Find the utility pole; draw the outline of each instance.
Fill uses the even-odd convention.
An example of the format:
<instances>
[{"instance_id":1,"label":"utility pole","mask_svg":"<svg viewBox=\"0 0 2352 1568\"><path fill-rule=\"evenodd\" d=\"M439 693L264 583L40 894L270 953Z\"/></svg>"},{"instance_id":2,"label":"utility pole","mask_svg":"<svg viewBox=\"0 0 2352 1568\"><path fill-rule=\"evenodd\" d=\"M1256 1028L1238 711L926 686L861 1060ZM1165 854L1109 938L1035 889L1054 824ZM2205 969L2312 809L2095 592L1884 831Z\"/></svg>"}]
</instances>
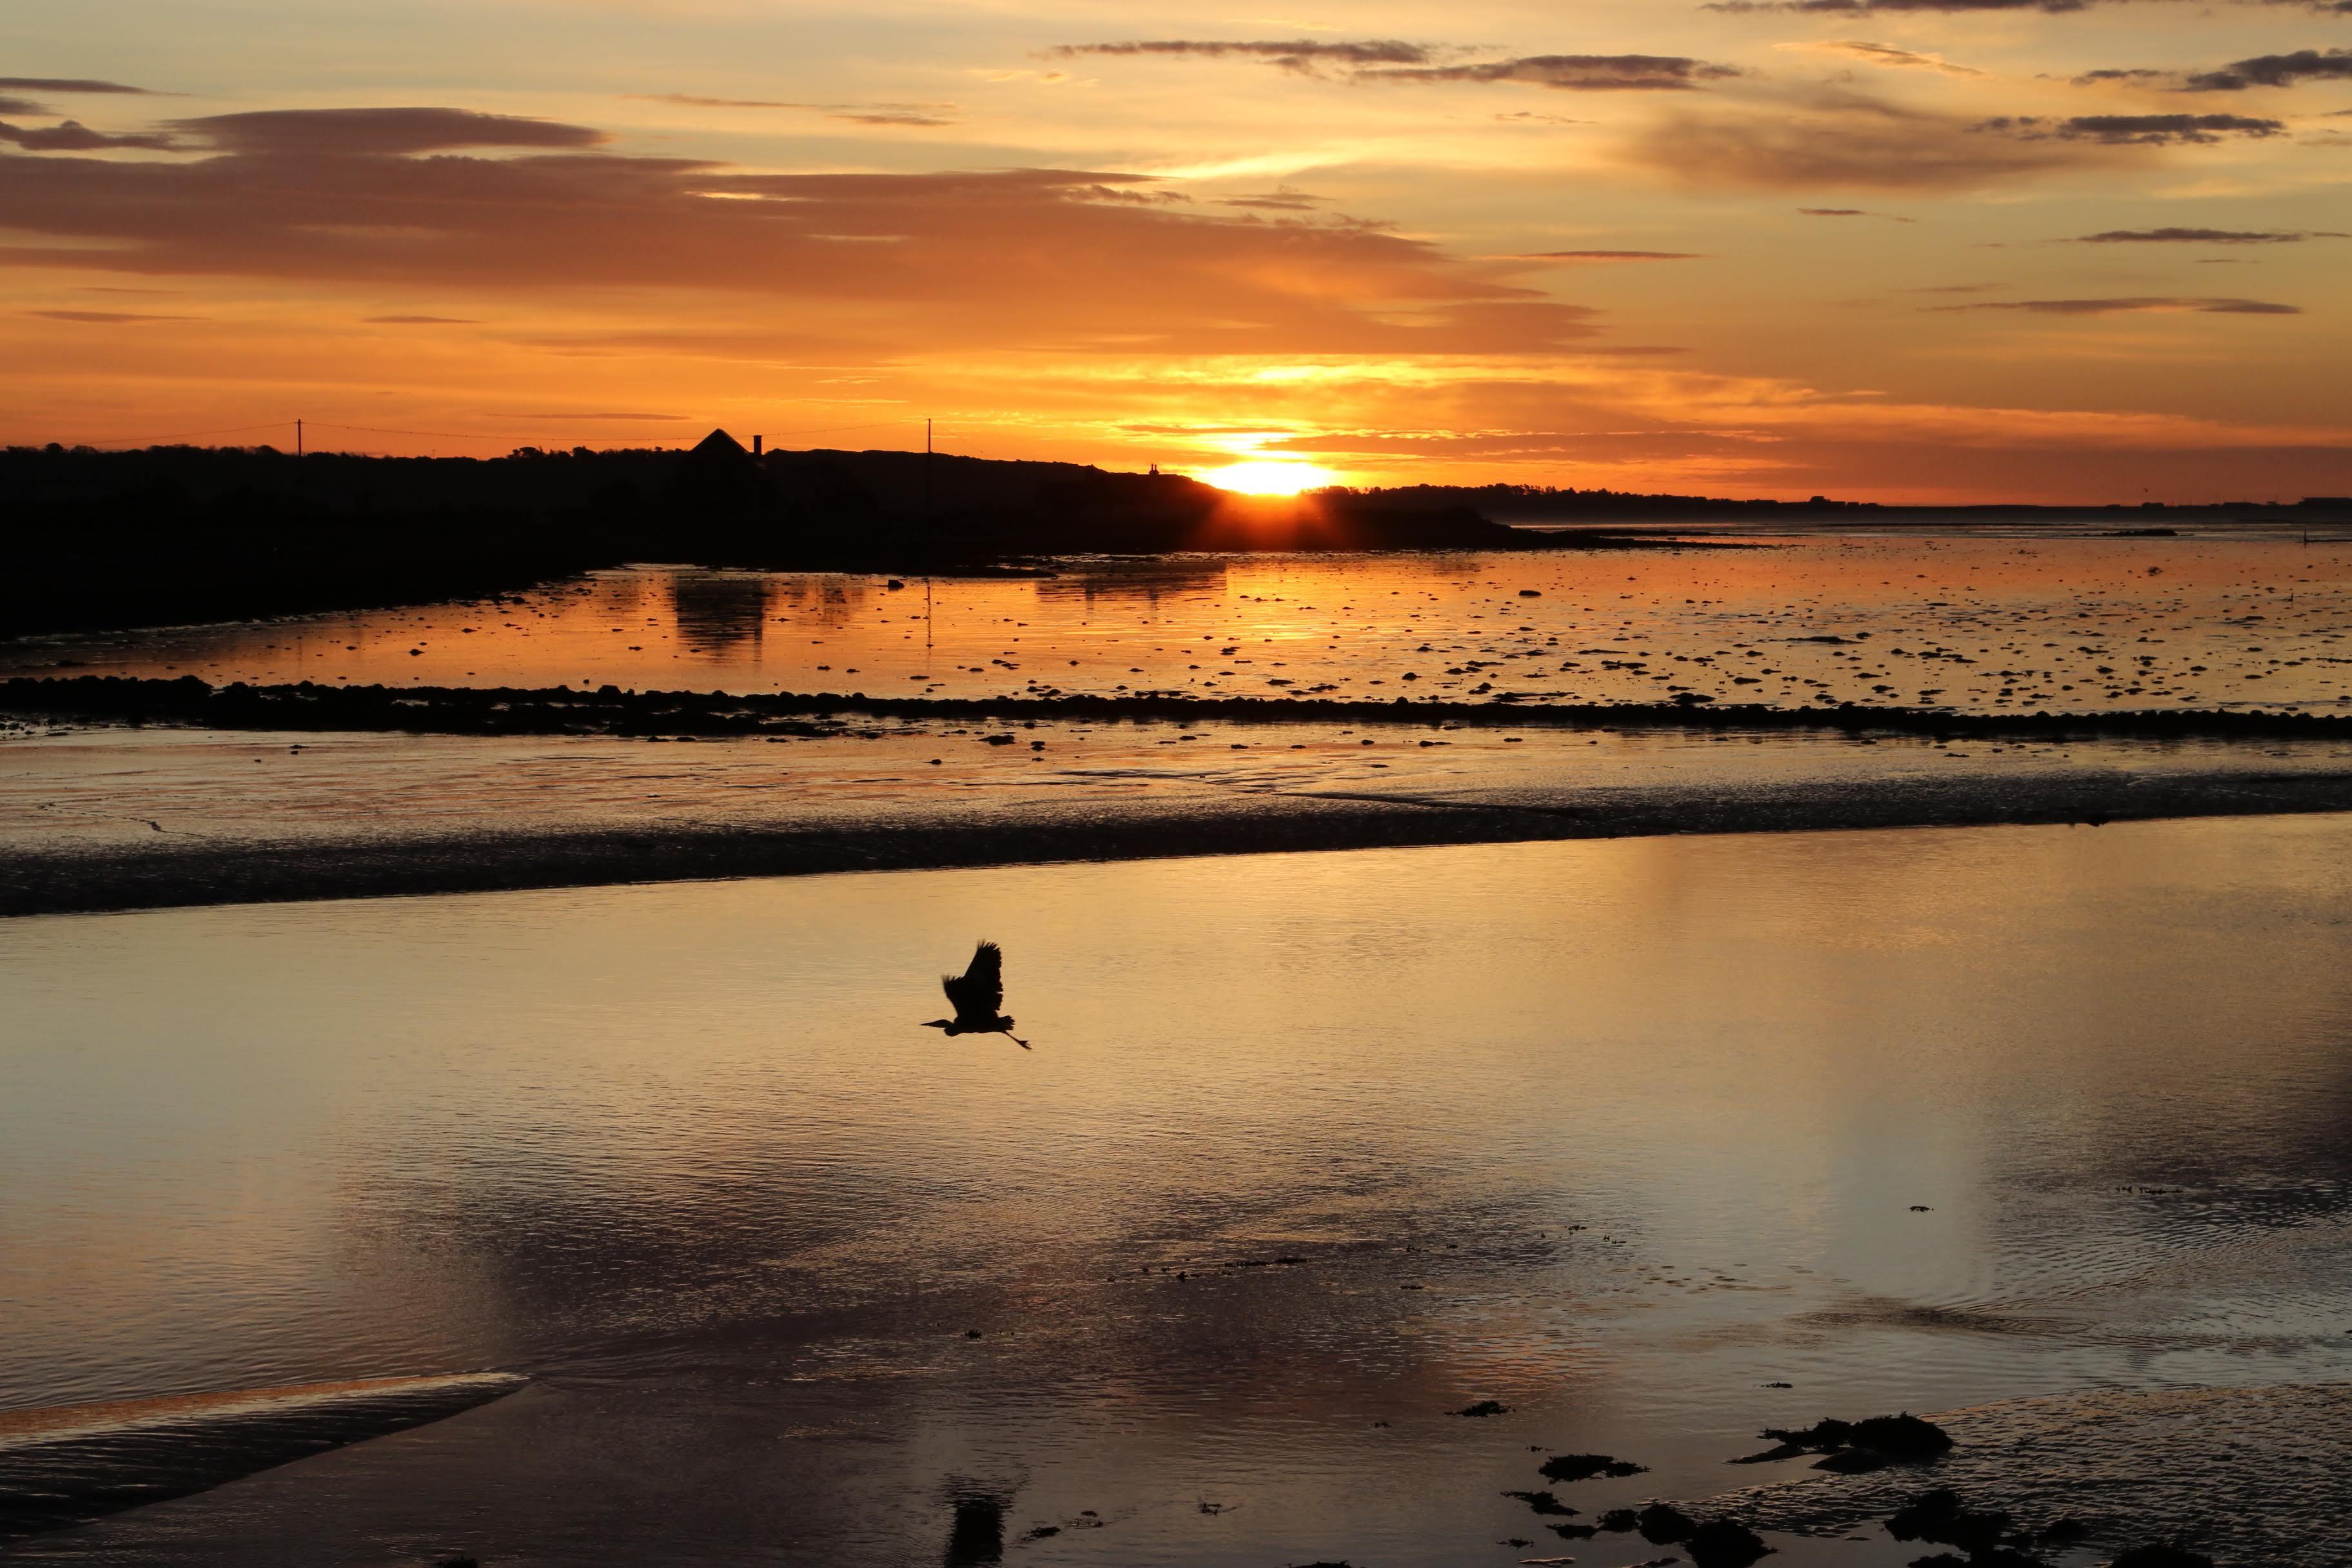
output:
<instances>
[{"instance_id":1,"label":"utility pole","mask_svg":"<svg viewBox=\"0 0 2352 1568\"><path fill-rule=\"evenodd\" d=\"M933 458L932 418L926 416L926 461L923 468L925 511L927 518L934 511L932 481Z\"/></svg>"},{"instance_id":2,"label":"utility pole","mask_svg":"<svg viewBox=\"0 0 2352 1568\"><path fill-rule=\"evenodd\" d=\"M296 422L297 427L297 455L299 459L303 456L304 443L303 430L304 421L298 417Z\"/></svg>"}]
</instances>

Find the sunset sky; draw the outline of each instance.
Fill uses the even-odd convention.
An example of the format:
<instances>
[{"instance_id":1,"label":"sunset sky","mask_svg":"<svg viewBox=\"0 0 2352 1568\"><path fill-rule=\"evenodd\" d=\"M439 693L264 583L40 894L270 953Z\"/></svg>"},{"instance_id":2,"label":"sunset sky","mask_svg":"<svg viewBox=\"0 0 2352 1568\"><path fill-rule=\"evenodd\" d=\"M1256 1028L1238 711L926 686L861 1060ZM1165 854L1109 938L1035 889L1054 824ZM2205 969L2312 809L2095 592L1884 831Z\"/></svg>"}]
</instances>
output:
<instances>
[{"instance_id":1,"label":"sunset sky","mask_svg":"<svg viewBox=\"0 0 2352 1568\"><path fill-rule=\"evenodd\" d=\"M518 446L684 445L715 424L783 446L919 447L927 414L949 451L1210 470L1242 459L1309 461L1352 483L1484 480L1881 500L2294 499L2352 487L2352 0L1557 0L1244 5L1089 0L80 0L7 8L0 47L0 441L290 443L297 415L322 447L488 455Z\"/></svg>"}]
</instances>

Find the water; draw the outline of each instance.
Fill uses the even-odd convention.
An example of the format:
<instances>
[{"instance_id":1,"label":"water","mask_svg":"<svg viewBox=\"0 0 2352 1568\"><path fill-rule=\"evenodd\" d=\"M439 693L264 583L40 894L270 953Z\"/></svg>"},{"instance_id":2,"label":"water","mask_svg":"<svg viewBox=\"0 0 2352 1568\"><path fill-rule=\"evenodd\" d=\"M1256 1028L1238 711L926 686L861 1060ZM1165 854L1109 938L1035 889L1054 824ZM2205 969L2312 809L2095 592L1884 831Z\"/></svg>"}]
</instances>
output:
<instances>
[{"instance_id":1,"label":"water","mask_svg":"<svg viewBox=\"0 0 2352 1568\"><path fill-rule=\"evenodd\" d=\"M2336 709L2352 702L2352 542L2250 527L2146 540L2037 531L1821 531L1722 540L1741 550L1494 555L1180 557L1150 562L1074 561L1045 580L912 582L894 591L884 579L651 567L608 572L499 600L227 626L29 639L0 648L0 673L132 673L226 680L803 691L952 697L1140 692L1267 698L1518 700L1533 703L1669 700L1684 694L1787 707L1830 700L2000 713L2177 708Z\"/></svg>"},{"instance_id":2,"label":"water","mask_svg":"<svg viewBox=\"0 0 2352 1568\"><path fill-rule=\"evenodd\" d=\"M1560 1489L1585 1512L1653 1494L1698 1499L1764 1478L1723 1467L1763 1425L1993 1401L2334 1384L2352 1377L2345 1292L2352 818L2319 817L1471 847L786 880L20 921L0 928L0 1407L17 1409L365 1377L514 1369L534 1381L508 1400L17 1548L27 1562L380 1563L467 1550L492 1563L940 1562L961 1496L1004 1498L1007 1562L1053 1563L1510 1563L1562 1550L1505 1490L1537 1486L1531 1448L1625 1454L1651 1473ZM936 981L984 931L1006 945L1011 1011L1037 1050L938 1037ZM1919 1551L1782 1536L1780 1563L1898 1563ZM1601 1568L1660 1554L1633 1537L1568 1545ZM1490 1421L1445 1415L1486 1397L1515 1407Z\"/></svg>"}]
</instances>

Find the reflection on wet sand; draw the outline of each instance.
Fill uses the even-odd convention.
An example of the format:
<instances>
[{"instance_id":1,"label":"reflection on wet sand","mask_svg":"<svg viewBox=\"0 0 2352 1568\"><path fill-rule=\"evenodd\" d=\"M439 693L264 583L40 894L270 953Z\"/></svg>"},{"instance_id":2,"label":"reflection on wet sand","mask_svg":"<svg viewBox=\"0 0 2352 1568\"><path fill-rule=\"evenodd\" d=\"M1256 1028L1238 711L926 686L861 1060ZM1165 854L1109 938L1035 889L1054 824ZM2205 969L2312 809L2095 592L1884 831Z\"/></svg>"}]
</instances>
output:
<instances>
[{"instance_id":1,"label":"reflection on wet sand","mask_svg":"<svg viewBox=\"0 0 2352 1568\"><path fill-rule=\"evenodd\" d=\"M1544 1455L1618 1454L1650 1468L1560 1493L1588 1521L1654 1496L1706 1501L1759 1479L1727 1468L1763 1426L2084 1394L2340 1384L2352 1368L2338 1304L2352 1278L2341 1145L2352 824L2332 818L1524 846L1129 864L19 921L1 929L0 1154L0 1383L34 1405L490 1364L531 1374L517 1397L24 1547L35 1562L321 1563L374 1549L572 1562L757 1559L897 1565L986 1547L958 1498L1000 1498L1002 1556L1073 1563L1458 1564L1533 1531L1523 1501ZM1023 1017L1051 1050L944 1052L906 1026L976 930L1018 954ZM1907 1563L1895 1549L1779 1534L1790 1567ZM2252 1464L2300 1436L2247 1416L2233 1429ZM2281 1533L2244 1551L2263 1563L2326 1563Z\"/></svg>"},{"instance_id":2,"label":"reflection on wet sand","mask_svg":"<svg viewBox=\"0 0 2352 1568\"><path fill-rule=\"evenodd\" d=\"M819 574L766 574L655 565L605 573L494 600L262 624L31 639L0 649L0 672L193 674L210 681L596 688L964 697L1141 693L1388 702L1398 697L1540 704L1692 702L1922 707L1988 714L2197 708L2336 710L2352 700L2352 544L2251 528L2154 540L1955 530L1910 534L1801 533L1758 540L1755 551L1581 555L1458 554L1067 560L1044 579L886 579Z\"/></svg>"}]
</instances>

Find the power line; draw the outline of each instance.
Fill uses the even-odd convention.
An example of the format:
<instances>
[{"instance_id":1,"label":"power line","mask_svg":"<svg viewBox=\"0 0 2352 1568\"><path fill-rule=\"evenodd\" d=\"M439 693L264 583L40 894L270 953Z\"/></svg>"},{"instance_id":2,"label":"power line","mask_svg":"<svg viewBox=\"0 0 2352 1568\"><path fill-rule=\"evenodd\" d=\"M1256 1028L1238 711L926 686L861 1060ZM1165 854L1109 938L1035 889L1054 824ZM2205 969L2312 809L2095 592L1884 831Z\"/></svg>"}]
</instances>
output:
<instances>
[{"instance_id":1,"label":"power line","mask_svg":"<svg viewBox=\"0 0 2352 1568\"><path fill-rule=\"evenodd\" d=\"M310 418L307 423L323 429L463 440L504 441L530 446L547 438L545 433L520 434L423 430L401 427L357 426ZM93 448L112 446L142 447L198 437L292 426L301 422L290 417L249 425L164 435L81 443ZM849 432L907 426L926 421L908 417L845 426L791 429L774 433L784 437Z\"/></svg>"},{"instance_id":2,"label":"power line","mask_svg":"<svg viewBox=\"0 0 2352 1568\"><path fill-rule=\"evenodd\" d=\"M237 433L264 429L278 428L292 425L295 421L289 418L240 426L134 438L121 438L80 444L94 447L121 445L142 446L213 435Z\"/></svg>"}]
</instances>

